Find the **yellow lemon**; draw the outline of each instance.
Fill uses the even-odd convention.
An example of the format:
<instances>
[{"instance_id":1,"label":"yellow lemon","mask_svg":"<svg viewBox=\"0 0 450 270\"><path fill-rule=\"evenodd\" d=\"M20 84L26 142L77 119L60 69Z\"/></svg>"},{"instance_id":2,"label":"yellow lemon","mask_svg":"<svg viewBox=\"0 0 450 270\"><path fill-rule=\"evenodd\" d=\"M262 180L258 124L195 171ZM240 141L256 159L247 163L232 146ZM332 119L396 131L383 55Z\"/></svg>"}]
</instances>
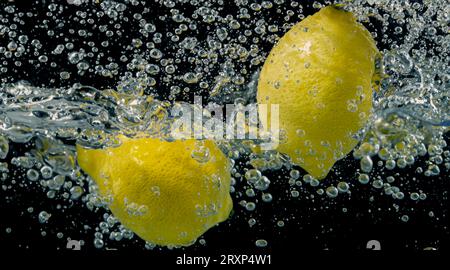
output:
<instances>
[{"instance_id":1,"label":"yellow lemon","mask_svg":"<svg viewBox=\"0 0 450 270\"><path fill-rule=\"evenodd\" d=\"M187 246L193 243L196 239L213 226L227 219L232 208L232 201L229 193L230 187L230 162L212 141L207 140L203 141L189 140L169 142L151 138L131 139L121 137L122 144L118 147L103 149L87 149L77 145L77 157L80 167L95 180L99 188L99 193L109 201L109 208L122 224L133 231L143 239L154 244L161 245Z\"/></svg>"},{"instance_id":2,"label":"yellow lemon","mask_svg":"<svg viewBox=\"0 0 450 270\"><path fill-rule=\"evenodd\" d=\"M259 77L257 99L259 104L279 104L280 143L277 150L289 155L294 163L298 164L314 177L321 179L327 175L336 161L348 154L359 142L354 136L366 123L371 113L372 105L372 85L377 76L375 62L379 54L374 41L369 33L355 18L351 13L329 6L310 16L294 26L281 38L266 60Z\"/></svg>"}]
</instances>

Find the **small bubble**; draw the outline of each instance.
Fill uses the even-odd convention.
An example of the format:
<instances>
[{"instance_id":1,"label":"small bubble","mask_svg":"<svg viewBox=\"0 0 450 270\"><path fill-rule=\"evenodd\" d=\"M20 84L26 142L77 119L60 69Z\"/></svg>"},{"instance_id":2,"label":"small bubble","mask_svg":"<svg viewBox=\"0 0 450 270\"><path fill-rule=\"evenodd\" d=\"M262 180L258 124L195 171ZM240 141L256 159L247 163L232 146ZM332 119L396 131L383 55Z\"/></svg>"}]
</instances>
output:
<instances>
[{"instance_id":1,"label":"small bubble","mask_svg":"<svg viewBox=\"0 0 450 270\"><path fill-rule=\"evenodd\" d=\"M27 175L28 180L32 181L36 181L38 180L40 175L39 174L36 170L32 169L30 169L28 170L26 175Z\"/></svg>"},{"instance_id":2,"label":"small bubble","mask_svg":"<svg viewBox=\"0 0 450 270\"><path fill-rule=\"evenodd\" d=\"M390 159L386 161L385 166L388 170L393 170L395 168L396 164L396 162L394 160Z\"/></svg>"},{"instance_id":3,"label":"small bubble","mask_svg":"<svg viewBox=\"0 0 450 270\"><path fill-rule=\"evenodd\" d=\"M65 71L64 71L60 73L60 78L64 80L66 80L70 78L70 73Z\"/></svg>"},{"instance_id":4,"label":"small bubble","mask_svg":"<svg viewBox=\"0 0 450 270\"><path fill-rule=\"evenodd\" d=\"M338 193L338 189L336 187L332 186L331 186L326 189L326 193L328 197L333 198L337 197Z\"/></svg>"},{"instance_id":5,"label":"small bubble","mask_svg":"<svg viewBox=\"0 0 450 270\"><path fill-rule=\"evenodd\" d=\"M76 199L80 198L84 191L82 187L80 186L75 186L70 189L71 197L72 200L76 200Z\"/></svg>"},{"instance_id":6,"label":"small bubble","mask_svg":"<svg viewBox=\"0 0 450 270\"><path fill-rule=\"evenodd\" d=\"M51 216L51 214L50 214L45 211L41 211L38 216L39 222L43 224L43 223L47 223Z\"/></svg>"},{"instance_id":7,"label":"small bubble","mask_svg":"<svg viewBox=\"0 0 450 270\"><path fill-rule=\"evenodd\" d=\"M273 199L271 194L269 193L263 193L262 195L262 199L263 201L268 203L269 202L273 201L271 200Z\"/></svg>"},{"instance_id":8,"label":"small bubble","mask_svg":"<svg viewBox=\"0 0 450 270\"><path fill-rule=\"evenodd\" d=\"M404 197L404 193L399 191L395 193L394 192L393 197L396 199L402 200Z\"/></svg>"},{"instance_id":9,"label":"small bubble","mask_svg":"<svg viewBox=\"0 0 450 270\"><path fill-rule=\"evenodd\" d=\"M250 197L250 198L255 196L255 191L254 190L250 188L251 189L247 189L245 192L248 197Z\"/></svg>"},{"instance_id":10,"label":"small bubble","mask_svg":"<svg viewBox=\"0 0 450 270\"><path fill-rule=\"evenodd\" d=\"M378 179L374 181L373 180L372 186L375 188L379 189L383 187L383 181L379 179Z\"/></svg>"},{"instance_id":11,"label":"small bubble","mask_svg":"<svg viewBox=\"0 0 450 270\"><path fill-rule=\"evenodd\" d=\"M209 148L204 146L198 146L192 151L191 155L193 159L200 163L205 163L209 161L211 157L210 154Z\"/></svg>"},{"instance_id":12,"label":"small bubble","mask_svg":"<svg viewBox=\"0 0 450 270\"><path fill-rule=\"evenodd\" d=\"M160 190L159 186L152 186L151 188L151 192L156 196L160 196L161 193Z\"/></svg>"},{"instance_id":13,"label":"small bubble","mask_svg":"<svg viewBox=\"0 0 450 270\"><path fill-rule=\"evenodd\" d=\"M393 183L395 180L396 179L392 176L388 176L386 179L388 183Z\"/></svg>"},{"instance_id":14,"label":"small bubble","mask_svg":"<svg viewBox=\"0 0 450 270\"><path fill-rule=\"evenodd\" d=\"M301 173L297 170L291 170L290 173L290 177L295 180L299 178L300 174Z\"/></svg>"},{"instance_id":15,"label":"small bubble","mask_svg":"<svg viewBox=\"0 0 450 270\"><path fill-rule=\"evenodd\" d=\"M270 184L270 180L265 176L262 177L254 183L254 188L261 191L267 190Z\"/></svg>"},{"instance_id":16,"label":"small bubble","mask_svg":"<svg viewBox=\"0 0 450 270\"><path fill-rule=\"evenodd\" d=\"M38 60L43 63L46 63L48 61L48 57L46 55L42 55L38 57Z\"/></svg>"},{"instance_id":17,"label":"small bubble","mask_svg":"<svg viewBox=\"0 0 450 270\"><path fill-rule=\"evenodd\" d=\"M313 178L310 183L310 186L315 187L317 187L320 183L320 181L314 178Z\"/></svg>"},{"instance_id":18,"label":"small bubble","mask_svg":"<svg viewBox=\"0 0 450 270\"><path fill-rule=\"evenodd\" d=\"M248 221L249 227L253 227L256 223L256 219L252 218L251 217Z\"/></svg>"},{"instance_id":19,"label":"small bubble","mask_svg":"<svg viewBox=\"0 0 450 270\"><path fill-rule=\"evenodd\" d=\"M198 78L196 74L191 72L187 72L189 73L184 74L183 78L184 82L188 83L189 84L193 84L198 82Z\"/></svg>"},{"instance_id":20,"label":"small bubble","mask_svg":"<svg viewBox=\"0 0 450 270\"><path fill-rule=\"evenodd\" d=\"M349 186L347 182L339 182L337 186L338 189L340 193L345 193L349 191Z\"/></svg>"},{"instance_id":21,"label":"small bubble","mask_svg":"<svg viewBox=\"0 0 450 270\"><path fill-rule=\"evenodd\" d=\"M306 132L302 129L297 129L296 131L296 135L299 137L301 137L305 136Z\"/></svg>"},{"instance_id":22,"label":"small bubble","mask_svg":"<svg viewBox=\"0 0 450 270\"><path fill-rule=\"evenodd\" d=\"M7 47L9 51L15 51L17 48L17 43L13 41L9 42L11 43L8 43Z\"/></svg>"},{"instance_id":23,"label":"small bubble","mask_svg":"<svg viewBox=\"0 0 450 270\"><path fill-rule=\"evenodd\" d=\"M368 175L366 174L360 174L358 177L358 181L362 184L368 184L370 179Z\"/></svg>"},{"instance_id":24,"label":"small bubble","mask_svg":"<svg viewBox=\"0 0 450 270\"><path fill-rule=\"evenodd\" d=\"M407 215L403 215L401 218L402 221L404 222L408 222L409 220L409 216Z\"/></svg>"},{"instance_id":25,"label":"small bubble","mask_svg":"<svg viewBox=\"0 0 450 270\"><path fill-rule=\"evenodd\" d=\"M372 171L373 166L373 162L370 156L365 156L361 159L360 164L360 166L362 171L368 173Z\"/></svg>"},{"instance_id":26,"label":"small bubble","mask_svg":"<svg viewBox=\"0 0 450 270\"><path fill-rule=\"evenodd\" d=\"M268 244L269 243L265 240L263 239L259 239L255 241L255 245L258 247L266 247Z\"/></svg>"},{"instance_id":27,"label":"small bubble","mask_svg":"<svg viewBox=\"0 0 450 270\"><path fill-rule=\"evenodd\" d=\"M262 176L260 171L255 169L250 169L244 175L246 180L251 183L254 183L260 179L261 177Z\"/></svg>"},{"instance_id":28,"label":"small bubble","mask_svg":"<svg viewBox=\"0 0 450 270\"><path fill-rule=\"evenodd\" d=\"M40 170L41 174L44 179L48 179L52 177L53 172L52 168L48 166L43 166Z\"/></svg>"},{"instance_id":29,"label":"small bubble","mask_svg":"<svg viewBox=\"0 0 450 270\"><path fill-rule=\"evenodd\" d=\"M252 202L248 202L245 206L246 210L249 211L254 211L256 207L256 204Z\"/></svg>"},{"instance_id":30,"label":"small bubble","mask_svg":"<svg viewBox=\"0 0 450 270\"><path fill-rule=\"evenodd\" d=\"M94 246L98 249L99 249L103 248L104 244L103 240L98 238L97 238L95 239L94 240Z\"/></svg>"},{"instance_id":31,"label":"small bubble","mask_svg":"<svg viewBox=\"0 0 450 270\"><path fill-rule=\"evenodd\" d=\"M419 194L415 192L411 193L410 196L411 200L416 201L419 199Z\"/></svg>"}]
</instances>

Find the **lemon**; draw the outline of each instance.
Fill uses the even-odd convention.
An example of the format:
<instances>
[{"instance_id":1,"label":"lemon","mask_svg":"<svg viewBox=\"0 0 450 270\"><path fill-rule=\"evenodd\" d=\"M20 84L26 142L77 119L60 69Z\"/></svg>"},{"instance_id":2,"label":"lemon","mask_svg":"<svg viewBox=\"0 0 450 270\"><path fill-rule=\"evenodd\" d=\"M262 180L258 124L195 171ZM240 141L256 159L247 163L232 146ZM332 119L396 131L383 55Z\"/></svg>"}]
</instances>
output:
<instances>
[{"instance_id":1,"label":"lemon","mask_svg":"<svg viewBox=\"0 0 450 270\"><path fill-rule=\"evenodd\" d=\"M278 151L289 155L294 163L298 164L311 175L318 179L325 178L335 162L345 156L357 145L358 141L355 137L359 130L364 127L370 116L372 107L372 85L378 77L374 63L379 54L374 41L370 34L355 18L351 13L330 6L324 8L295 25L282 37L270 53L262 68L258 84L257 100L259 104L279 104L279 116L280 136Z\"/></svg>"},{"instance_id":2,"label":"lemon","mask_svg":"<svg viewBox=\"0 0 450 270\"><path fill-rule=\"evenodd\" d=\"M164 246L188 246L211 227L227 219L232 208L232 201L229 193L230 187L230 162L213 142L208 140L203 141L189 140L169 142L151 138L129 139L121 136L122 144L118 147L103 149L87 149L77 145L77 157L80 167L95 180L98 186L99 192L109 203L110 210L124 226L130 229L143 239L151 243Z\"/></svg>"}]
</instances>

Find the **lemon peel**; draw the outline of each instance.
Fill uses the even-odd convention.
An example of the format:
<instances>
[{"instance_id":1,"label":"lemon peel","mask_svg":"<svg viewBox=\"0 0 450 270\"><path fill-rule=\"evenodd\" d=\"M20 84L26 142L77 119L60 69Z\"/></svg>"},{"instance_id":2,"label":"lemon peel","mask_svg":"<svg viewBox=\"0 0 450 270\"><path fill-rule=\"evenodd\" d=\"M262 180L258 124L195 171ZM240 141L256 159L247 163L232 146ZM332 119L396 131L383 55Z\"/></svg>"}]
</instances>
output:
<instances>
[{"instance_id":1,"label":"lemon peel","mask_svg":"<svg viewBox=\"0 0 450 270\"><path fill-rule=\"evenodd\" d=\"M110 210L124 226L130 229L143 239L151 243L164 246L187 246L194 243L196 239L213 226L227 219L232 209L232 201L229 193L230 187L230 162L215 144L210 140L200 141L192 139L188 140L169 142L154 138L140 138L129 139L121 136L122 144L117 147L102 149L87 149L77 144L77 159L80 166L98 185L99 192L109 203Z\"/></svg>"},{"instance_id":2,"label":"lemon peel","mask_svg":"<svg viewBox=\"0 0 450 270\"><path fill-rule=\"evenodd\" d=\"M380 77L375 67L375 61L380 54L371 35L355 18L352 14L329 5L292 27L278 42L267 58L261 72L258 84L257 100L259 104L279 104L280 136L278 151L289 155L294 163L299 165L315 178L322 179L327 176L333 165L351 151L359 143L355 136L367 123L372 111L372 87Z\"/></svg>"}]
</instances>

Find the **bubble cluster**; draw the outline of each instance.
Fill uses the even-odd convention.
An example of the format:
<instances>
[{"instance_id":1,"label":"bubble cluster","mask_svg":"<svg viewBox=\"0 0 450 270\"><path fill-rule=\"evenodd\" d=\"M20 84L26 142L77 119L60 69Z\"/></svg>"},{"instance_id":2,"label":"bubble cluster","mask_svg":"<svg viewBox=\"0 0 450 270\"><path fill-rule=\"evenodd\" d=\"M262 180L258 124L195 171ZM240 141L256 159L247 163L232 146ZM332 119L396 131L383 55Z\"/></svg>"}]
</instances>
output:
<instances>
[{"instance_id":1,"label":"bubble cluster","mask_svg":"<svg viewBox=\"0 0 450 270\"><path fill-rule=\"evenodd\" d=\"M174 120L168 110L182 102L192 102L193 95L202 95L208 104L255 104L258 72L276 41L297 22L305 18L307 9L316 10L331 3L276 0L270 1L237 0L233 2L200 0L172 1L87 1L50 1L42 8L41 3L24 8L12 2L0 4L0 177L3 190L14 188L16 179L10 167L22 168L26 186L42 188L48 198L80 203L92 212L108 209L109 199L98 195L98 187L76 164L75 143L95 149L120 145L117 135L133 136L137 134L168 139L167 131ZM358 135L361 142L350 156L358 162L353 174L344 174L345 166L339 163L329 179L319 181L299 168L285 155L271 151L258 151L261 140L248 140L219 142L221 148L233 162L231 193L240 205L238 217L244 217L249 227L258 228L260 209L281 199L272 191L275 186L284 188L282 195L292 201L324 199L333 202L349 197L360 188L370 189L376 202L378 193L391 199L400 221L406 223L414 220L414 214L404 214L399 202L409 201L415 205L428 200L430 194L423 190L420 184L450 171L450 154L445 136L450 126L449 85L450 11L447 1L333 0L342 9L353 12L371 31L384 56L375 64L381 76L374 84L374 97L358 96L347 103L347 110L357 113L359 101L372 97L374 106L372 118ZM133 233L125 228L110 213L105 213L101 222L93 230L95 248L106 248L109 243L134 239ZM192 157L201 164L211 158L207 149L200 142L192 152ZM145 212L145 206L130 203L126 207L130 214L139 215ZM215 212L214 206L198 205L198 214L202 216ZM38 221L43 224L50 222L52 214L42 210L38 215ZM21 155L12 150L16 144L26 146L28 150ZM255 246L263 248L269 246L266 239L255 240ZM287 218L276 222L278 228L284 228ZM158 196L162 191L156 186L149 191ZM305 137L305 131L300 129L296 133L299 138ZM144 249L154 249L154 244L145 242ZM415 177L401 173L413 169ZM57 238L64 238L66 234L59 232ZM313 68L307 62L304 68Z\"/></svg>"}]
</instances>

